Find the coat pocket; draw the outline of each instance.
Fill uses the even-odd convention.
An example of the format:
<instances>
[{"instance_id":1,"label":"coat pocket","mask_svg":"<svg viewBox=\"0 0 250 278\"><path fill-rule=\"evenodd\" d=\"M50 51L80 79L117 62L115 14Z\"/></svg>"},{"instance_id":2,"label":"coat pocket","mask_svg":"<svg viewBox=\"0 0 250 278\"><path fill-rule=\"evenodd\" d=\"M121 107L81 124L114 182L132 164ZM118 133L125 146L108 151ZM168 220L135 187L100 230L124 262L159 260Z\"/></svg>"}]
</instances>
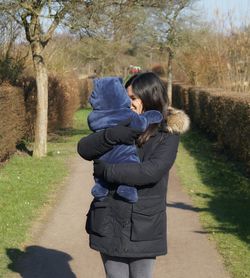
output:
<instances>
[{"instance_id":1,"label":"coat pocket","mask_svg":"<svg viewBox=\"0 0 250 278\"><path fill-rule=\"evenodd\" d=\"M158 239L162 237L166 231L166 205L164 201L160 197L154 198L153 197L146 199L142 199L133 205L132 214L132 224L131 241L149 241Z\"/></svg>"},{"instance_id":2,"label":"coat pocket","mask_svg":"<svg viewBox=\"0 0 250 278\"><path fill-rule=\"evenodd\" d=\"M93 201L87 214L87 217L86 224L85 228L88 234L95 234L101 236L107 236L111 234L111 223L110 210L108 206L103 202L95 202Z\"/></svg>"}]
</instances>

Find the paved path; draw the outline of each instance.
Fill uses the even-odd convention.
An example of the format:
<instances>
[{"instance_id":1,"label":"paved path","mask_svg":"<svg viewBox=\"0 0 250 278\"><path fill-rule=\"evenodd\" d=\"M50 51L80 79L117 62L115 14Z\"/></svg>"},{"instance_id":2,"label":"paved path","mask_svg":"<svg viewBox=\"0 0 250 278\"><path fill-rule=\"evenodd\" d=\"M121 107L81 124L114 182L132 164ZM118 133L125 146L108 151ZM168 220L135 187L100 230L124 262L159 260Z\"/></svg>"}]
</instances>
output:
<instances>
[{"instance_id":1,"label":"paved path","mask_svg":"<svg viewBox=\"0 0 250 278\"><path fill-rule=\"evenodd\" d=\"M65 188L58 201L54 209L50 214L47 220L35 233L35 237L32 245L27 246L25 255L18 266L19 274L14 275L15 277L34 278L100 278L105 277L100 258L98 252L91 250L88 246L88 237L84 230L85 215L91 200L90 189L93 183L92 176L92 163L87 162L77 157L72 159L71 168L71 175L67 178ZM222 261L217 252L214 245L203 232L198 220L198 215L193 206L189 198L182 190L174 168L170 176L168 198L168 233L169 253L167 256L159 257L157 260L154 278L229 278L228 274L224 270Z\"/></svg>"}]
</instances>

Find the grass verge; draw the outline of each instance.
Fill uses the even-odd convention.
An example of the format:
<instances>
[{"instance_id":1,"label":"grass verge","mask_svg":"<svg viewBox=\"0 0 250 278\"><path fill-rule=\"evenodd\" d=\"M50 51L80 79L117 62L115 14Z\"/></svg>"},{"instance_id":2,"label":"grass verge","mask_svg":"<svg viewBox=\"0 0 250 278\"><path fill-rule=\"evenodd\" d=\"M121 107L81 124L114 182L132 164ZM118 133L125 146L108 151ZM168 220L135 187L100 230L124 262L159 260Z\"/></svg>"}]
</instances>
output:
<instances>
[{"instance_id":1,"label":"grass verge","mask_svg":"<svg viewBox=\"0 0 250 278\"><path fill-rule=\"evenodd\" d=\"M214 239L217 245L217 248L223 257L225 265L234 278L250 278L250 183L249 179L242 174L237 164L232 162L228 157L215 151L214 144L197 131L191 131L182 137L176 163L178 173L186 191L190 194L195 206L199 212L201 222L205 230L209 237Z\"/></svg>"},{"instance_id":2,"label":"grass verge","mask_svg":"<svg viewBox=\"0 0 250 278\"><path fill-rule=\"evenodd\" d=\"M76 144L78 140L89 132L86 123L86 118L89 112L88 110L80 110L76 112L74 120L74 126L72 129L60 130L54 134L50 134L48 145L48 156L41 159L34 158L27 155L16 154L0 168L0 243L0 277L6 277L11 271L11 267L17 259L20 252L11 252L14 250L19 251L25 241L29 240L29 236L28 232L34 222L40 215L44 206L48 206L51 202L55 193L60 189L60 185L62 181L68 173L66 162L69 157L76 153Z\"/></svg>"}]
</instances>

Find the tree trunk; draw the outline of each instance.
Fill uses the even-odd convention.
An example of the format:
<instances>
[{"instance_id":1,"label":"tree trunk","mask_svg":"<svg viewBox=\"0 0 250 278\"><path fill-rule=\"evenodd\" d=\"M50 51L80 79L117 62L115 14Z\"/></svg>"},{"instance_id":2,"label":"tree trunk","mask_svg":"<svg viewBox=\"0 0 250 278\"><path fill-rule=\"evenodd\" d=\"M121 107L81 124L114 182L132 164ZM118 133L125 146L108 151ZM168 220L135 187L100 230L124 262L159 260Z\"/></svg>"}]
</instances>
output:
<instances>
[{"instance_id":1,"label":"tree trunk","mask_svg":"<svg viewBox=\"0 0 250 278\"><path fill-rule=\"evenodd\" d=\"M42 157L46 156L47 152L47 136L48 114L48 76L46 67L42 53L42 46L37 42L33 44L35 45L31 45L32 49L34 66L36 74L37 94L37 104L35 130L35 139L33 153L34 157Z\"/></svg>"},{"instance_id":2,"label":"tree trunk","mask_svg":"<svg viewBox=\"0 0 250 278\"><path fill-rule=\"evenodd\" d=\"M172 84L173 78L172 69L173 53L170 49L168 52L169 55L168 60L167 80L167 93L169 101L169 104L171 107L172 103Z\"/></svg>"}]
</instances>

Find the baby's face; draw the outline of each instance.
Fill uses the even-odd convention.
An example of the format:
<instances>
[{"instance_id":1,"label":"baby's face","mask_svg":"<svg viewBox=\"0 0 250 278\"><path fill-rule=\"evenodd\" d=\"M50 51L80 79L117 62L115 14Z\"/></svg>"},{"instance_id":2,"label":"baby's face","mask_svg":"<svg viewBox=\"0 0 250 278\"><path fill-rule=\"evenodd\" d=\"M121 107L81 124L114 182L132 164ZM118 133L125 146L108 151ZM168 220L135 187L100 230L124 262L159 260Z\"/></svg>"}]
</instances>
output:
<instances>
[{"instance_id":1,"label":"baby's face","mask_svg":"<svg viewBox=\"0 0 250 278\"><path fill-rule=\"evenodd\" d=\"M141 114L143 111L143 105L141 99L136 96L133 92L132 90L132 86L130 86L127 88L128 96L130 97L131 103L131 110L132 110L138 114Z\"/></svg>"}]
</instances>

